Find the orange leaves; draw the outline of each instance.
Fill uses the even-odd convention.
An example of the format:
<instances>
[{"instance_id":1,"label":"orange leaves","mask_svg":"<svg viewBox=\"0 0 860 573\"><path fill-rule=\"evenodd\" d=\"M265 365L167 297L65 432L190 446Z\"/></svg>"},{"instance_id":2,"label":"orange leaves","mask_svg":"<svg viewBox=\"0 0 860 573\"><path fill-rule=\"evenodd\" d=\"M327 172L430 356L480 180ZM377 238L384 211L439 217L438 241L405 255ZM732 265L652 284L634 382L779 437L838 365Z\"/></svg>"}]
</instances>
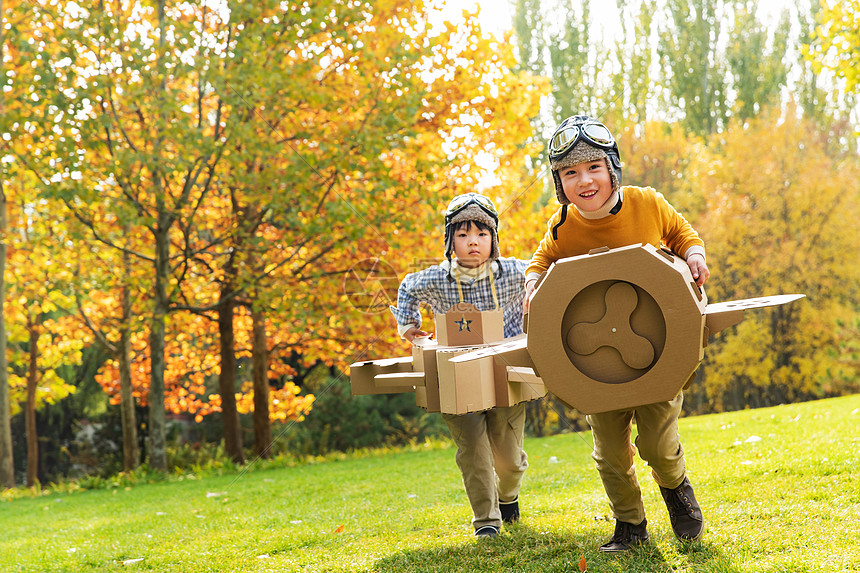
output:
<instances>
[{"instance_id":1,"label":"orange leaves","mask_svg":"<svg viewBox=\"0 0 860 573\"><path fill-rule=\"evenodd\" d=\"M301 421L310 411L315 400L314 395L299 396L301 389L291 382L286 382L281 389L271 389L269 393L269 413L270 421L284 422L289 421ZM254 409L254 393L251 382L243 384L242 393L236 393L237 409L240 413L251 413Z\"/></svg>"},{"instance_id":2,"label":"orange leaves","mask_svg":"<svg viewBox=\"0 0 860 573\"><path fill-rule=\"evenodd\" d=\"M578 563L578 569L581 573L585 573L587 570L587 564L584 555L582 555Z\"/></svg>"}]
</instances>

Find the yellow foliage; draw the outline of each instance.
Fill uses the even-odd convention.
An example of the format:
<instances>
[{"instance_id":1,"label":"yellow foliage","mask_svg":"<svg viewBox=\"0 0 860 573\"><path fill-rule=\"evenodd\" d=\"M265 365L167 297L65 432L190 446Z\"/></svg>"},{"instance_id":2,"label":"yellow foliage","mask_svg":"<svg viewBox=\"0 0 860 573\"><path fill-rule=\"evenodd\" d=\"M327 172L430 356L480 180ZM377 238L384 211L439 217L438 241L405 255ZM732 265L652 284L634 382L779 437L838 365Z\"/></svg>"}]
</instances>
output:
<instances>
[{"instance_id":1,"label":"yellow foliage","mask_svg":"<svg viewBox=\"0 0 860 573\"><path fill-rule=\"evenodd\" d=\"M802 51L816 66L816 71L820 72L822 68L827 68L846 81L846 91L855 91L860 83L860 0L820 0L820 10L816 13L817 24L811 44L802 46Z\"/></svg>"},{"instance_id":2,"label":"yellow foliage","mask_svg":"<svg viewBox=\"0 0 860 573\"><path fill-rule=\"evenodd\" d=\"M747 312L745 323L720 335L708 350L706 377L708 395L716 400L727 392L734 393L734 406L748 405L745 398L739 402L739 388L748 393L751 387L760 387L758 394L775 403L819 396L824 389L834 387L832 376L851 376L836 367L844 341L837 334L837 321L852 321L857 315L857 286L860 282L860 268L852 262L860 259L860 237L855 228L860 212L857 182L860 178L860 165L855 151L844 149L810 121L799 119L792 105L779 117L766 114L744 125L734 124L725 132L716 136L696 167L698 184L704 189L709 211L698 226L706 243L711 276L707 291L712 302L783 293L805 293L807 298L786 306Z\"/></svg>"}]
</instances>

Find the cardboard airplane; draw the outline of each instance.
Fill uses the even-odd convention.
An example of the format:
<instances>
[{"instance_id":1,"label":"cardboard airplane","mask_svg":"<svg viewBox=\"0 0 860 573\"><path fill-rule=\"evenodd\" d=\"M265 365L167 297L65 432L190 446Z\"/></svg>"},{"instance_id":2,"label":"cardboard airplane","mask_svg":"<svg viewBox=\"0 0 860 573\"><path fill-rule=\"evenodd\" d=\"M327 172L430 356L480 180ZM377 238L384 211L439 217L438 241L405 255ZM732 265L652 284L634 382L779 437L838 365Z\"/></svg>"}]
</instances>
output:
<instances>
[{"instance_id":1,"label":"cardboard airplane","mask_svg":"<svg viewBox=\"0 0 860 573\"><path fill-rule=\"evenodd\" d=\"M349 366L352 395L415 392L417 405L431 412L462 414L485 410L498 406L508 406L543 397L546 393L546 388L530 367L509 366L489 356L455 366L449 359L477 349L487 348L504 340L503 311L480 311L473 305L460 303L435 317L437 340L412 347L412 356L357 362Z\"/></svg>"},{"instance_id":2,"label":"cardboard airplane","mask_svg":"<svg viewBox=\"0 0 860 573\"><path fill-rule=\"evenodd\" d=\"M800 294L780 295L710 304L703 290L698 287L684 259L646 243L613 249L596 249L588 254L559 260L548 269L534 292L526 322L527 337L451 357L454 372L473 361L492 357L496 363L515 368L530 368L553 394L568 406L587 414L630 408L671 399L692 382L710 336L743 320L745 310L789 303L806 295Z\"/></svg>"}]
</instances>

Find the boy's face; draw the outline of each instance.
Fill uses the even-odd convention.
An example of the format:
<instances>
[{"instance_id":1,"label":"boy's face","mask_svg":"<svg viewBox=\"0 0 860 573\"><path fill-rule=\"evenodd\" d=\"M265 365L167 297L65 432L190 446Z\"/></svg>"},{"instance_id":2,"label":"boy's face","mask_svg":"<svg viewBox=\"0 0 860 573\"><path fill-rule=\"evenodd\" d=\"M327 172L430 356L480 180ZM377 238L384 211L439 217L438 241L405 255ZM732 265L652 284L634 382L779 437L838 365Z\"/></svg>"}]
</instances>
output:
<instances>
[{"instance_id":1,"label":"boy's face","mask_svg":"<svg viewBox=\"0 0 860 573\"><path fill-rule=\"evenodd\" d=\"M586 212L596 211L608 200L612 193L612 185L611 178L605 159L600 159L596 161L580 163L572 166L562 168L558 170L564 193L567 199L580 210Z\"/></svg>"},{"instance_id":2,"label":"boy's face","mask_svg":"<svg viewBox=\"0 0 860 573\"><path fill-rule=\"evenodd\" d=\"M485 262L489 258L492 251L492 235L490 231L481 229L470 221L459 228L455 230L453 239L454 253L460 265L465 267L474 268Z\"/></svg>"}]
</instances>

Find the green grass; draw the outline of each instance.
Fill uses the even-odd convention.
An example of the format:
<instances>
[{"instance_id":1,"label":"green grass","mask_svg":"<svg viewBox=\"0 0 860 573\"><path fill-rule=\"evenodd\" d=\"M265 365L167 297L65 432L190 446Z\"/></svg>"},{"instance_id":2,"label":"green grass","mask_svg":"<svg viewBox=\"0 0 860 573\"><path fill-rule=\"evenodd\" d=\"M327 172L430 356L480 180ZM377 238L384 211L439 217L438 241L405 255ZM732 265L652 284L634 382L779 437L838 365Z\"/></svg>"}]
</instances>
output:
<instances>
[{"instance_id":1,"label":"green grass","mask_svg":"<svg viewBox=\"0 0 860 573\"><path fill-rule=\"evenodd\" d=\"M499 539L475 541L471 535L470 512L455 464L453 448L422 448L264 470L259 464L242 473L120 488L16 498L0 504L0 571L184 571L471 572L475 571L574 572L582 555L593 572L742 572L860 571L860 430L860 395L841 398L765 409L681 419L689 474L705 514L708 531L701 542L683 546L674 540L660 495L644 464L637 464L653 543L628 555L604 556L596 549L612 532L607 503L590 457L591 434L570 434L526 441L530 464L521 494L522 523L505 529Z\"/></svg>"}]
</instances>

